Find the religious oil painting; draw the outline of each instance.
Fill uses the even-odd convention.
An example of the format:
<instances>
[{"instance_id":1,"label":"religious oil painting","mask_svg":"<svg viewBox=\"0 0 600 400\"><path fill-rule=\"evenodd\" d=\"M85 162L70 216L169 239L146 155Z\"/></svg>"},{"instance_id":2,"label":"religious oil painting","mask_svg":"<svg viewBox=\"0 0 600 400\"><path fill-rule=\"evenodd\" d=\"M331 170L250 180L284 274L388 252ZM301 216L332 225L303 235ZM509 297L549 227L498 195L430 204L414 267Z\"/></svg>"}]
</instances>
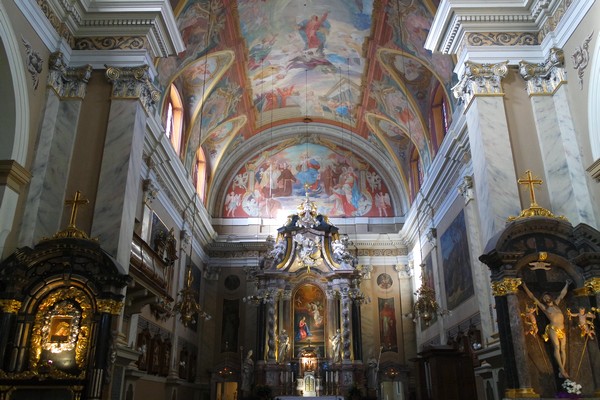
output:
<instances>
[{"instance_id":1,"label":"religious oil painting","mask_svg":"<svg viewBox=\"0 0 600 400\"><path fill-rule=\"evenodd\" d=\"M398 350L396 327L396 319L394 297L390 298L379 298L378 301L379 323L380 333L380 341L383 352L397 352Z\"/></svg>"},{"instance_id":2,"label":"religious oil painting","mask_svg":"<svg viewBox=\"0 0 600 400\"><path fill-rule=\"evenodd\" d=\"M294 311L294 354L298 354L303 348L310 346L314 347L320 357L326 356L324 352L326 325L326 305L324 293L318 286L311 284L304 284L298 288L293 297Z\"/></svg>"},{"instance_id":3,"label":"religious oil painting","mask_svg":"<svg viewBox=\"0 0 600 400\"><path fill-rule=\"evenodd\" d=\"M230 352L238 350L238 332L240 320L239 313L239 299L233 299L235 300L224 299L223 302L222 323L221 352Z\"/></svg>"},{"instance_id":4,"label":"religious oil painting","mask_svg":"<svg viewBox=\"0 0 600 400\"><path fill-rule=\"evenodd\" d=\"M228 189L222 216L235 218L254 217L276 218L281 214L285 216L295 211L307 193L317 206L319 213L332 217L345 216L384 217L394 216L390 193L382 178L375 169L362 159L347 156L347 150L340 148L333 149L320 144L310 143L285 147L274 147L251 160L236 173Z\"/></svg>"},{"instance_id":5,"label":"religious oil painting","mask_svg":"<svg viewBox=\"0 0 600 400\"><path fill-rule=\"evenodd\" d=\"M466 228L465 224L464 211L461 211L441 237L440 242L441 247L443 268L447 305L448 310L452 310L469 298L474 295L474 291Z\"/></svg>"}]
</instances>

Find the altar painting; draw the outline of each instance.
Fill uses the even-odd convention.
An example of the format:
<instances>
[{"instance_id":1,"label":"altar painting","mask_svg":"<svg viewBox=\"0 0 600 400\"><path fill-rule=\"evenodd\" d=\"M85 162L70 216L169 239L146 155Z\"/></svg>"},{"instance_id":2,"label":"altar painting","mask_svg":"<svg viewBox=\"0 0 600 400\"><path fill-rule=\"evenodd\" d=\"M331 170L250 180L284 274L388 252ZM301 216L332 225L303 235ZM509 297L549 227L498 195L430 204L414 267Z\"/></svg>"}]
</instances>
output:
<instances>
[{"instance_id":1,"label":"altar painting","mask_svg":"<svg viewBox=\"0 0 600 400\"><path fill-rule=\"evenodd\" d=\"M396 321L394 299L393 297L391 298L378 298L379 321L380 331L380 341L383 352L393 351L394 352L398 352L396 329Z\"/></svg>"},{"instance_id":2,"label":"altar painting","mask_svg":"<svg viewBox=\"0 0 600 400\"><path fill-rule=\"evenodd\" d=\"M298 288L294 295L293 300L294 307L293 311L294 315L293 319L294 323L294 356L298 355L301 350L308 346L313 346L319 357L325 357L325 337L326 315L326 306L324 294L322 290L316 286L311 284L305 284Z\"/></svg>"},{"instance_id":3,"label":"altar painting","mask_svg":"<svg viewBox=\"0 0 600 400\"><path fill-rule=\"evenodd\" d=\"M223 211L223 217L241 218L252 217L275 218L292 214L304 199L307 191L311 199L317 205L319 213L333 217L355 216L378 217L392 217L394 213L390 195L387 187L382 178L372 166L358 157L348 156L348 152L340 148L333 150L325 146L310 143L283 148L274 147L248 161L234 176L227 190Z\"/></svg>"},{"instance_id":4,"label":"altar painting","mask_svg":"<svg viewBox=\"0 0 600 400\"><path fill-rule=\"evenodd\" d=\"M453 310L463 302L474 295L474 291L468 244L464 214L462 210L441 237L440 241L441 247L447 305L448 310Z\"/></svg>"}]
</instances>

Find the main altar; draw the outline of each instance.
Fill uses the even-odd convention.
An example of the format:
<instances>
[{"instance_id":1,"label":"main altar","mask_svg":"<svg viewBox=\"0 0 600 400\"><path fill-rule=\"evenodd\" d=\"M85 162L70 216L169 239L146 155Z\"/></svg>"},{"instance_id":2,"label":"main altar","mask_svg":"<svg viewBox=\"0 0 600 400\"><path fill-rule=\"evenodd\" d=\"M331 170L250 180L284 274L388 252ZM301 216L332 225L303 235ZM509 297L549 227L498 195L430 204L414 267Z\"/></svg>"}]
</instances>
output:
<instances>
[{"instance_id":1,"label":"main altar","mask_svg":"<svg viewBox=\"0 0 600 400\"><path fill-rule=\"evenodd\" d=\"M274 394L299 397L334 396L345 393L356 383L355 374L363 375L362 361L357 369L354 360L363 360L360 336L360 305L369 300L359 288L364 274L356 265L355 256L351 254L350 241L346 235L341 235L327 217L318 213L315 203L310 200L307 193L306 199L298 206L298 213L289 216L286 222L278 231L277 238L268 238L268 251L254 275L256 287L254 294L244 299L258 306L258 335L257 364L264 372L264 383L274 389Z\"/></svg>"}]
</instances>

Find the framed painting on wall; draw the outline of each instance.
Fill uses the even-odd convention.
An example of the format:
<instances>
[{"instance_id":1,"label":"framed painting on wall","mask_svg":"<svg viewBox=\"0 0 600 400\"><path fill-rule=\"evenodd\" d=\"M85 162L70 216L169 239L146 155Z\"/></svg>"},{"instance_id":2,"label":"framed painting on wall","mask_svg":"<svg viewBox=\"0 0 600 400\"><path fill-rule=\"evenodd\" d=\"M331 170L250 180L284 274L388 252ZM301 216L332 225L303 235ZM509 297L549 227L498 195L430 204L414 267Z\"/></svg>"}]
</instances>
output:
<instances>
[{"instance_id":1,"label":"framed painting on wall","mask_svg":"<svg viewBox=\"0 0 600 400\"><path fill-rule=\"evenodd\" d=\"M440 242L441 247L444 283L446 293L447 309L452 310L469 298L474 295L474 291L466 228L464 214L464 210L461 211L441 237Z\"/></svg>"}]
</instances>

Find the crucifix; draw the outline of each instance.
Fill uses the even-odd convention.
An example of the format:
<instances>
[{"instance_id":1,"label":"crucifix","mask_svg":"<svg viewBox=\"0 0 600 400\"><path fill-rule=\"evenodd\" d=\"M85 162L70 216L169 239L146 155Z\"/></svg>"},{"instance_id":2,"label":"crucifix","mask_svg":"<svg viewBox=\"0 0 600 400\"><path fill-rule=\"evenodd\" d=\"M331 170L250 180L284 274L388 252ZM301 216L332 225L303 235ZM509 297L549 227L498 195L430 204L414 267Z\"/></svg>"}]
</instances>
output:
<instances>
[{"instance_id":1,"label":"crucifix","mask_svg":"<svg viewBox=\"0 0 600 400\"><path fill-rule=\"evenodd\" d=\"M526 178L521 178L516 181L520 184L529 186L530 198L532 208L537 206L534 189L534 185L540 185L544 182L540 179L534 179L532 174L530 170L527 170L525 174L526 174Z\"/></svg>"},{"instance_id":2,"label":"crucifix","mask_svg":"<svg viewBox=\"0 0 600 400\"><path fill-rule=\"evenodd\" d=\"M72 206L69 224L69 228L75 228L75 223L77 215L78 207L81 205L86 205L89 203L89 199L84 199L79 191L76 191L74 198L71 200L65 200L65 205L69 206L70 205Z\"/></svg>"}]
</instances>

